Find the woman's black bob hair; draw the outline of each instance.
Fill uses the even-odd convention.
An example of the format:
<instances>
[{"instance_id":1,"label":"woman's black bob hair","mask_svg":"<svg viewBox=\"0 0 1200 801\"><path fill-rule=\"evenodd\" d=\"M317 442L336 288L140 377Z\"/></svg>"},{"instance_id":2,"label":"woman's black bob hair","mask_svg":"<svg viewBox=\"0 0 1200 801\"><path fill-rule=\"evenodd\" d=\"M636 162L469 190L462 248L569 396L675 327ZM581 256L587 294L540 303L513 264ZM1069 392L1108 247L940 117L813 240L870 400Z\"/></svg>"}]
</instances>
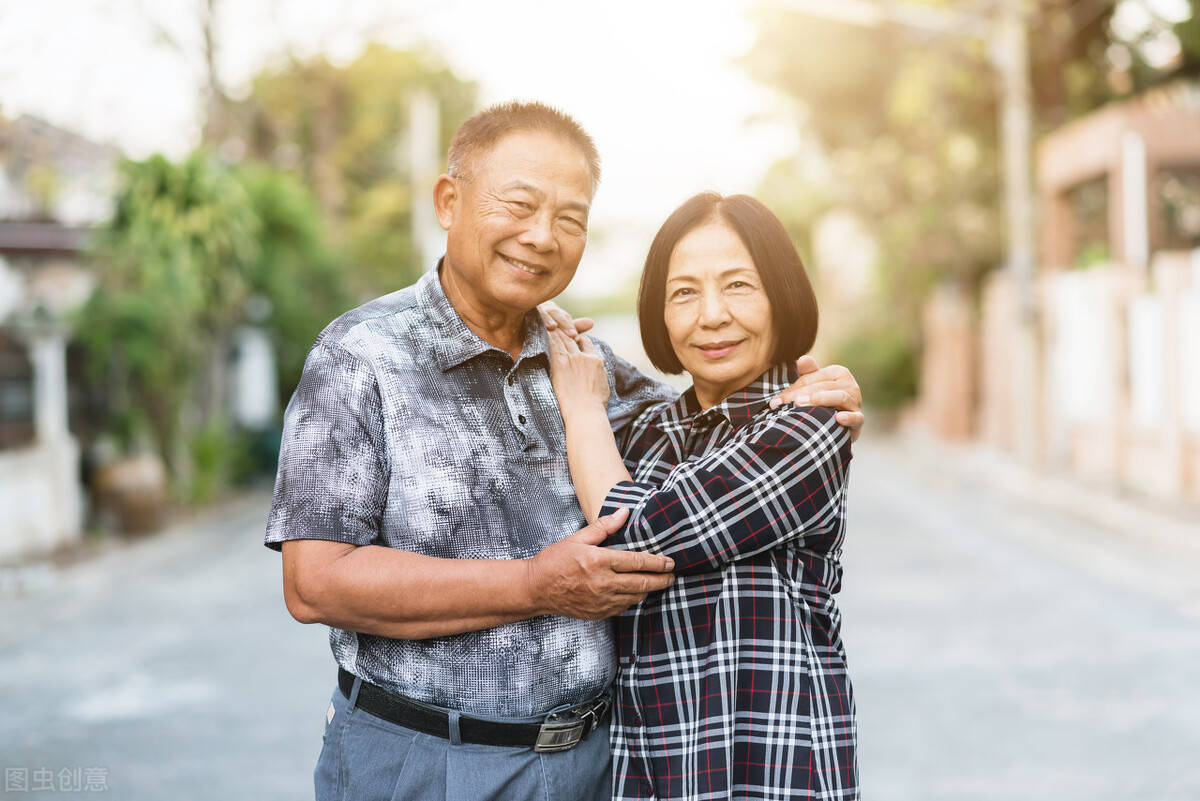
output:
<instances>
[{"instance_id":1,"label":"woman's black bob hair","mask_svg":"<svg viewBox=\"0 0 1200 801\"><path fill-rule=\"evenodd\" d=\"M692 230L711 221L723 223L737 234L751 255L771 307L776 346L772 359L775 364L793 362L811 349L817 333L818 311L815 295L801 260L783 224L765 205L750 196L739 194L724 196L714 192L703 192L688 199L669 216L656 235L648 253L641 280L638 302L638 315L642 341L647 355L656 368L668 374L680 374L683 368L671 345L665 323L665 289L671 256L679 241Z\"/></svg>"}]
</instances>

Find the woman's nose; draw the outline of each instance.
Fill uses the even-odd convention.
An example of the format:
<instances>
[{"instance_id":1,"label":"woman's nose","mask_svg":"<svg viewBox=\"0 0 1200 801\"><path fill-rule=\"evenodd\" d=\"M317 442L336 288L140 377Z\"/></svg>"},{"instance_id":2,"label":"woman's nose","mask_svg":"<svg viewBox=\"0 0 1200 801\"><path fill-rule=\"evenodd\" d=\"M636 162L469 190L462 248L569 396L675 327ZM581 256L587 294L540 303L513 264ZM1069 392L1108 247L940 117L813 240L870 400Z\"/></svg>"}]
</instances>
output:
<instances>
[{"instance_id":1,"label":"woman's nose","mask_svg":"<svg viewBox=\"0 0 1200 801\"><path fill-rule=\"evenodd\" d=\"M700 316L700 324L705 327L716 327L722 325L730 320L729 310L720 293L705 293L701 301Z\"/></svg>"}]
</instances>

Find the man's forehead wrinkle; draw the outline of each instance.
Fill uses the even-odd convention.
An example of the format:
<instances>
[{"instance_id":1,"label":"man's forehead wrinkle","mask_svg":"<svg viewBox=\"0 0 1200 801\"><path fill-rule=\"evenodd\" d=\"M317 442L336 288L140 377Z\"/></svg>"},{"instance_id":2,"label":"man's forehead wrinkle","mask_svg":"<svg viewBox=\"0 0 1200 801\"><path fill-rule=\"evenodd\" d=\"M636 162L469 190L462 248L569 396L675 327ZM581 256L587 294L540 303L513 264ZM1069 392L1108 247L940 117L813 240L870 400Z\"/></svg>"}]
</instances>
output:
<instances>
[{"instance_id":1,"label":"man's forehead wrinkle","mask_svg":"<svg viewBox=\"0 0 1200 801\"><path fill-rule=\"evenodd\" d=\"M485 190L482 194L487 198L496 202L505 202L506 198L502 194L514 192L525 192L531 195L539 202L545 202L550 198L547 192L523 179L514 179L500 185L496 190ZM560 209L577 211L585 215L590 212L590 202L580 199L560 199L555 205Z\"/></svg>"}]
</instances>

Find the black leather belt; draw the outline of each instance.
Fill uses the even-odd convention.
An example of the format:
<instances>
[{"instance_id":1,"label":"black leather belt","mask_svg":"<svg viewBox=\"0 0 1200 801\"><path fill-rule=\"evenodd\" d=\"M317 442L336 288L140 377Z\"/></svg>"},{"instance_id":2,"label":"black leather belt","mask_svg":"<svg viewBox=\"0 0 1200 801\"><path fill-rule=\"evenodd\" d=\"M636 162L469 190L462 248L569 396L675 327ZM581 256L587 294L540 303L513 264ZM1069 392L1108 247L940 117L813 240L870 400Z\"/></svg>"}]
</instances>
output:
<instances>
[{"instance_id":1,"label":"black leather belt","mask_svg":"<svg viewBox=\"0 0 1200 801\"><path fill-rule=\"evenodd\" d=\"M542 723L508 723L483 720L463 715L459 717L459 733L461 742L486 745L531 747L540 753L571 749L606 720L611 706L607 693L588 702L564 711L551 714ZM360 685L355 705L366 712L398 725L450 740L449 716L444 710L424 704L364 681ZM338 684L343 695L349 700L356 676L339 667Z\"/></svg>"}]
</instances>

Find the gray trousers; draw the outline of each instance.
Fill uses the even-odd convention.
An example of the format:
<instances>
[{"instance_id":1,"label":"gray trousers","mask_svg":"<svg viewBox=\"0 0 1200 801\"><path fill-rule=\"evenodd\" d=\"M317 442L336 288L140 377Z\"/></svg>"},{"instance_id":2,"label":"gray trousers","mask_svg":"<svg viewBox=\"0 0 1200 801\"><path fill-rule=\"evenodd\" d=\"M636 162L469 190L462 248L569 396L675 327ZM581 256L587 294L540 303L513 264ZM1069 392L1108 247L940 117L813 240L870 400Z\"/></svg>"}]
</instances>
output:
<instances>
[{"instance_id":1,"label":"gray trousers","mask_svg":"<svg viewBox=\"0 0 1200 801\"><path fill-rule=\"evenodd\" d=\"M316 801L525 801L608 801L611 797L611 758L607 723L569 751L540 754L527 747L507 747L457 743L402 727L356 708L335 688L326 725L323 746L314 774Z\"/></svg>"}]
</instances>

